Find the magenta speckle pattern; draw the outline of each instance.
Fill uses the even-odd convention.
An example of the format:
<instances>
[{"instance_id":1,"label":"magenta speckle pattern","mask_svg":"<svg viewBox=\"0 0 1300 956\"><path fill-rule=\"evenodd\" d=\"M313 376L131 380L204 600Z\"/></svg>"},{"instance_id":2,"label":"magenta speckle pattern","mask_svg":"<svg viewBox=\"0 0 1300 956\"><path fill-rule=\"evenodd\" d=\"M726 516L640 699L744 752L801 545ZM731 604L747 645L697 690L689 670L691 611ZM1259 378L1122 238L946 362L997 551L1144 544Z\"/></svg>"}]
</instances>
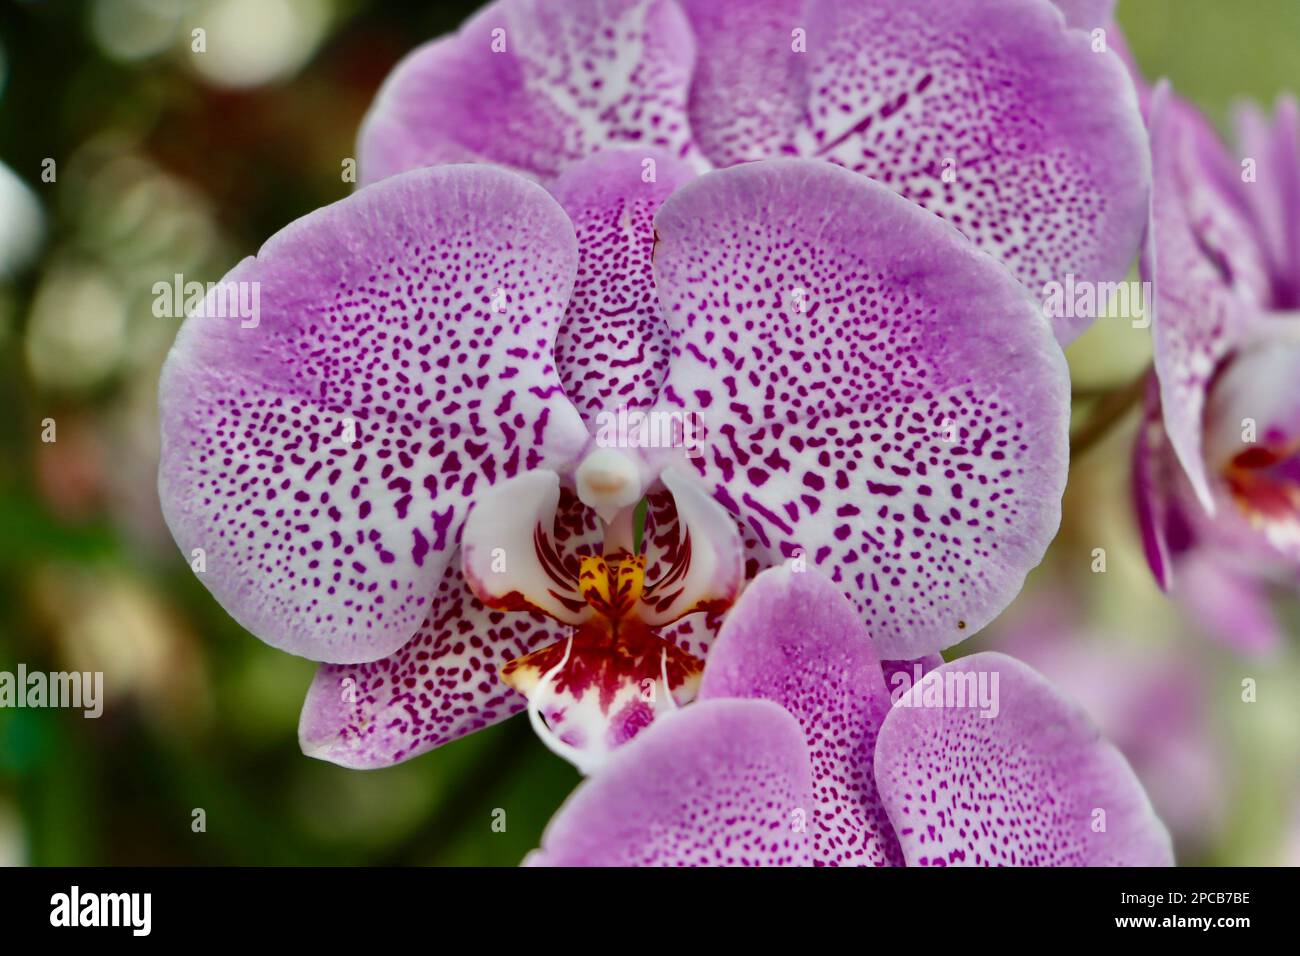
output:
<instances>
[{"instance_id":1,"label":"magenta speckle pattern","mask_svg":"<svg viewBox=\"0 0 1300 956\"><path fill-rule=\"evenodd\" d=\"M926 681L954 677L983 679L991 689L990 675L997 674L995 717L979 706L926 706L924 682L888 713L877 743L876 782L909 866L1160 866L1173 864L1169 838L1126 760L1103 738L1078 707L1064 699L1034 670L1000 653L979 653L939 667Z\"/></svg>"},{"instance_id":2,"label":"magenta speckle pattern","mask_svg":"<svg viewBox=\"0 0 1300 956\"><path fill-rule=\"evenodd\" d=\"M397 652L372 663L321 666L308 692L300 720L300 739L304 752L350 768L381 768L416 756L513 715L524 708L527 700L499 678L500 669L509 661L568 638L571 629L538 612L489 610L468 588L458 558L448 565L419 631ZM566 489L562 489L552 535L567 572L577 578L581 556L599 553L601 534L595 514Z\"/></svg>"},{"instance_id":3,"label":"magenta speckle pattern","mask_svg":"<svg viewBox=\"0 0 1300 956\"><path fill-rule=\"evenodd\" d=\"M727 618L711 650L698 699L759 698L776 702L797 718L804 732L813 776L814 811L808 821L814 865L900 866L904 862L891 825L876 792L873 770L877 733L890 704L879 659L853 607L832 582L819 572L774 568L752 581Z\"/></svg>"},{"instance_id":4,"label":"magenta speckle pattern","mask_svg":"<svg viewBox=\"0 0 1300 956\"><path fill-rule=\"evenodd\" d=\"M542 846L525 861L534 866L787 866L808 864L808 840L803 824L811 804L808 762L802 732L793 718L775 703L752 700L716 700L696 703L680 711L664 715L615 752L599 773L587 779L556 814L543 836Z\"/></svg>"},{"instance_id":5,"label":"magenta speckle pattern","mask_svg":"<svg viewBox=\"0 0 1300 956\"><path fill-rule=\"evenodd\" d=\"M305 753L348 767L364 769L393 765L522 711L527 700L499 679L498 671L504 663L567 637L568 628L538 613L490 611L468 590L457 562L447 566L427 615L414 637L395 653L372 663L321 666L309 690L300 719L300 742Z\"/></svg>"},{"instance_id":6,"label":"magenta speckle pattern","mask_svg":"<svg viewBox=\"0 0 1300 956\"><path fill-rule=\"evenodd\" d=\"M930 3L897 5L866 4L861 10L825 5L817 25L829 44L825 57L817 59L810 79L813 153L873 178L951 222L966 236L1004 261L1032 290L1107 253L1100 244L1107 238L1097 227L1108 215L1110 198L1095 162L1052 125L1061 107L1045 99L1042 71L1007 52L1007 31L992 29L995 14L955 23ZM1040 16L1046 19L1052 12L1041 5Z\"/></svg>"},{"instance_id":7,"label":"magenta speckle pattern","mask_svg":"<svg viewBox=\"0 0 1300 956\"><path fill-rule=\"evenodd\" d=\"M715 167L797 154L792 134L805 123L807 107L806 74L809 52L795 52L795 29L807 30L804 0L679 0L694 31L698 51L688 107L691 126L697 147Z\"/></svg>"},{"instance_id":8,"label":"magenta speckle pattern","mask_svg":"<svg viewBox=\"0 0 1300 956\"><path fill-rule=\"evenodd\" d=\"M600 431L599 413L650 407L659 390L668 366L668 331L661 315L651 267L655 237L653 221L658 208L673 190L694 176L690 169L666 154L636 150L611 150L573 165L550 189L573 221L579 245L579 263L572 297L556 340L555 361L566 392L594 434Z\"/></svg>"},{"instance_id":9,"label":"magenta speckle pattern","mask_svg":"<svg viewBox=\"0 0 1300 956\"><path fill-rule=\"evenodd\" d=\"M605 148L627 146L658 150L683 158L694 155L685 109L695 49L688 24L673 0L594 0L580 4L559 4L522 0L501 0L475 15L453 36L434 41L415 51L396 68L366 119L359 138L359 164L363 184L418 166L450 162L492 162L545 181L559 175L569 164Z\"/></svg>"},{"instance_id":10,"label":"magenta speckle pattern","mask_svg":"<svg viewBox=\"0 0 1300 956\"><path fill-rule=\"evenodd\" d=\"M685 6L696 36L701 66L692 82L690 124L701 150L715 166L786 156L816 157L865 174L951 222L971 240L1006 263L1036 296L1068 275L1091 282L1122 279L1139 244L1146 215L1149 160L1136 101L1122 63L1113 52L1094 52L1088 33L1066 30L1058 12L1038 0L807 0L772 0L756 6L746 0L689 0ZM1092 319L1063 314L1054 320L1060 341L1070 342Z\"/></svg>"},{"instance_id":11,"label":"magenta speckle pattern","mask_svg":"<svg viewBox=\"0 0 1300 956\"><path fill-rule=\"evenodd\" d=\"M261 313L257 327L241 328L236 319L192 318L183 327L162 375L163 448L160 489L164 513L182 550L204 549L207 567L200 577L238 620L269 643L314 659L343 663L377 659L401 647L420 626L476 490L528 469L567 462L587 439L581 421L564 397L551 360L552 341L572 284L577 250L564 212L538 187L494 169L444 168L417 171L318 211L282 231L226 278L259 285Z\"/></svg>"},{"instance_id":12,"label":"magenta speckle pattern","mask_svg":"<svg viewBox=\"0 0 1300 956\"><path fill-rule=\"evenodd\" d=\"M719 501L746 524L770 565L801 553L855 597L881 656L902 660L936 652L973 634L1010 600L1056 530L1065 472L1068 399L1064 363L1048 327L1012 278L947 227L886 190L832 166L781 161L733 168L682 188L662 207L655 273L673 339L672 366L659 403L699 415L707 424L705 455L692 463Z\"/></svg>"}]
</instances>

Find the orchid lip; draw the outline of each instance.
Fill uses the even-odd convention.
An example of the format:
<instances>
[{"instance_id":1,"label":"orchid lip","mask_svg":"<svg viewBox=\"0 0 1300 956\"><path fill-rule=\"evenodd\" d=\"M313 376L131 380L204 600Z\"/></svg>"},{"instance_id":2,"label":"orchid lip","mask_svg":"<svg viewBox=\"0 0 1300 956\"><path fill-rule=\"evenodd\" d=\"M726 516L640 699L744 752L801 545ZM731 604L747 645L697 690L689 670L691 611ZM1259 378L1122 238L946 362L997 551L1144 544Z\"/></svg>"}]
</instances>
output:
<instances>
[{"instance_id":1,"label":"orchid lip","mask_svg":"<svg viewBox=\"0 0 1300 956\"><path fill-rule=\"evenodd\" d=\"M684 475L670 467L656 476L671 499L671 518L658 509L640 545L634 542L634 514L651 470L637 454L600 447L590 451L570 479L548 469L531 471L497 484L480 495L466 522L461 544L465 582L488 608L544 614L573 629L563 638L502 662L496 676L526 699L530 722L551 749L587 774L660 715L692 701L704 663L663 630L689 614L718 611L729 605L739 591L743 565L739 534L730 515ZM589 510L585 524L593 533L597 513L603 540L588 536L578 545L558 509L565 493Z\"/></svg>"},{"instance_id":2,"label":"orchid lip","mask_svg":"<svg viewBox=\"0 0 1300 956\"><path fill-rule=\"evenodd\" d=\"M671 643L642 620L646 556L621 550L603 556L583 556L578 586L594 615L564 640L507 663L498 674L502 680L527 698L529 721L544 744L587 776L600 767L613 749L636 734L661 713L678 709L677 693L692 698L704 663Z\"/></svg>"}]
</instances>

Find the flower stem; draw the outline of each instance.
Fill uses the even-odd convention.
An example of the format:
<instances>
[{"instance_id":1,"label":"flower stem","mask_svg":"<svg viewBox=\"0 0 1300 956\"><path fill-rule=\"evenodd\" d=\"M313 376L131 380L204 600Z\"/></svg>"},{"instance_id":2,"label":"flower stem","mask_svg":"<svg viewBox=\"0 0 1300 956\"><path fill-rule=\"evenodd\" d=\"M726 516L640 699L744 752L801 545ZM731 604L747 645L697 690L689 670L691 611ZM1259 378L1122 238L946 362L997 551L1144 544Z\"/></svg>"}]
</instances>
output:
<instances>
[{"instance_id":1,"label":"flower stem","mask_svg":"<svg viewBox=\"0 0 1300 956\"><path fill-rule=\"evenodd\" d=\"M1071 458L1076 459L1097 444L1109 434L1113 426L1125 418L1132 408L1141 403L1153 366L1149 366L1126 385L1103 394L1096 401L1086 421L1070 435Z\"/></svg>"}]
</instances>

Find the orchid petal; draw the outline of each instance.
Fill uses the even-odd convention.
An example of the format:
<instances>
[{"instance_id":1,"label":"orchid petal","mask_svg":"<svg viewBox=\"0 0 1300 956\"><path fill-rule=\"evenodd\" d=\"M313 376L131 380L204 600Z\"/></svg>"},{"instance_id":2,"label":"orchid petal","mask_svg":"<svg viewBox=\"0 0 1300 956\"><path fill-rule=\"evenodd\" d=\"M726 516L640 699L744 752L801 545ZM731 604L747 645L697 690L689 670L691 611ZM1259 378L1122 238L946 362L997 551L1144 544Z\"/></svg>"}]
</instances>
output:
<instances>
[{"instance_id":1,"label":"orchid petal","mask_svg":"<svg viewBox=\"0 0 1300 956\"><path fill-rule=\"evenodd\" d=\"M503 720L522 710L527 700L500 680L498 672L504 663L563 638L569 629L538 614L514 613L485 608L467 588L457 563L448 564L423 625L407 644L390 656L370 663L320 666L308 692L300 718L299 739L305 754L350 768L365 769L383 767L415 757L445 743Z\"/></svg>"},{"instance_id":2,"label":"orchid petal","mask_svg":"<svg viewBox=\"0 0 1300 956\"><path fill-rule=\"evenodd\" d=\"M420 631L395 654L370 664L321 666L308 693L300 721L300 742L305 753L344 766L360 768L380 767L403 761L522 711L527 700L501 681L504 665L567 638L572 628L534 610L524 612L486 607L466 584L460 559L449 562ZM602 534L592 513L566 488L562 487L547 526L564 574L576 579L581 557L598 552ZM475 507L493 507L492 502L479 499ZM492 489L511 486L517 479L509 479ZM546 475L545 469L520 476Z\"/></svg>"},{"instance_id":3,"label":"orchid petal","mask_svg":"<svg viewBox=\"0 0 1300 956\"><path fill-rule=\"evenodd\" d=\"M706 426L699 457L688 459L714 495L760 540L768 566L800 554L829 573L858 604L881 656L902 660L933 653L972 635L1011 601L1056 531L1067 459L1068 377L1060 350L1041 314L1009 274L949 226L865 178L816 161L779 160L709 173L670 196L657 217L656 278L674 341L674 357L659 406L697 416Z\"/></svg>"},{"instance_id":4,"label":"orchid petal","mask_svg":"<svg viewBox=\"0 0 1300 956\"><path fill-rule=\"evenodd\" d=\"M525 469L566 464L588 439L580 418L564 396L550 359L554 333L572 285L577 253L572 228L561 208L541 188L503 171L476 166L417 171L320 209L282 230L223 279L227 288L252 289L261 305L255 324L195 314L182 326L161 377L162 444L159 488L164 516L184 554L204 553L203 582L235 619L272 646L314 659L343 663L379 659L401 648L416 632L454 548L469 501L477 491Z\"/></svg>"},{"instance_id":5,"label":"orchid petal","mask_svg":"<svg viewBox=\"0 0 1300 956\"><path fill-rule=\"evenodd\" d=\"M1259 656L1269 656L1285 645L1287 634L1275 611L1269 589L1260 575L1251 573L1230 555L1209 548L1190 553L1180 564L1178 595L1198 629L1235 653Z\"/></svg>"},{"instance_id":6,"label":"orchid petal","mask_svg":"<svg viewBox=\"0 0 1300 956\"><path fill-rule=\"evenodd\" d=\"M543 835L541 848L529 856L525 864L539 866L772 866L807 865L809 839L799 824L812 803L806 743L797 722L778 705L765 701L715 699L663 716L630 743L614 752L607 765L581 785L554 816Z\"/></svg>"},{"instance_id":7,"label":"orchid petal","mask_svg":"<svg viewBox=\"0 0 1300 956\"><path fill-rule=\"evenodd\" d=\"M807 55L795 51L796 30L806 29L803 0L679 0L694 33L698 54L689 100L690 123L699 148L716 167L797 154L793 139L805 116L807 93Z\"/></svg>"},{"instance_id":8,"label":"orchid petal","mask_svg":"<svg viewBox=\"0 0 1300 956\"><path fill-rule=\"evenodd\" d=\"M1220 834L1232 779L1227 752L1215 716L1210 676L1198 654L1190 653L1186 641L1160 642L1135 639L1137 628L1131 625L1116 632L1098 632L1080 597L1058 585L1049 585L998 621L998 648L1038 671L1062 693L1082 706L1104 736L1126 756L1146 790L1159 817L1170 829L1176 850L1203 851ZM1151 636L1142 625L1144 639Z\"/></svg>"},{"instance_id":9,"label":"orchid petal","mask_svg":"<svg viewBox=\"0 0 1300 956\"><path fill-rule=\"evenodd\" d=\"M807 740L813 774L812 859L819 865L902 865L902 855L876 791L872 770L877 732L890 704L878 656L853 606L830 580L818 572L781 567L767 570L752 581L726 619L711 650L699 698L761 698L777 702L797 718Z\"/></svg>"},{"instance_id":10,"label":"orchid petal","mask_svg":"<svg viewBox=\"0 0 1300 956\"><path fill-rule=\"evenodd\" d=\"M647 564L656 578L647 583L641 619L657 629L692 613L717 611L730 605L740 591L744 578L742 546L736 523L729 513L700 488L695 476L670 466L660 476L664 486L672 495L677 518L675 539L668 549L661 550L653 537L648 540Z\"/></svg>"},{"instance_id":11,"label":"orchid petal","mask_svg":"<svg viewBox=\"0 0 1300 956\"><path fill-rule=\"evenodd\" d=\"M366 184L418 166L463 162L488 162L545 180L558 174L569 163L609 146L632 145L658 148L683 157L691 152L685 100L695 51L688 24L672 0L598 0L588 3L551 3L546 0L498 0L468 20L456 35L429 42L408 55L389 76L362 125L358 147L361 182Z\"/></svg>"},{"instance_id":12,"label":"orchid petal","mask_svg":"<svg viewBox=\"0 0 1300 956\"><path fill-rule=\"evenodd\" d=\"M1124 65L1111 52L1095 52L1088 34L1066 29L1060 13L1041 0L864 0L813 0L803 7L789 0L697 0L684 4L696 33L700 66L691 91L691 124L702 150L716 166L786 155L815 156L867 175L947 219L977 244L999 257L1035 294L1052 281L1110 282L1124 278L1139 245L1146 214L1150 162L1135 95ZM1082 331L1090 317L1061 315L1056 321L1058 339L1067 343Z\"/></svg>"},{"instance_id":13,"label":"orchid petal","mask_svg":"<svg viewBox=\"0 0 1300 956\"><path fill-rule=\"evenodd\" d=\"M1260 228L1271 266L1273 281L1272 303L1276 309L1300 309L1300 106L1294 96L1287 95L1278 98L1272 124L1261 111L1249 104L1238 111L1237 122L1244 156L1256 163L1254 180L1246 191Z\"/></svg>"},{"instance_id":14,"label":"orchid petal","mask_svg":"<svg viewBox=\"0 0 1300 956\"><path fill-rule=\"evenodd\" d=\"M900 698L926 675L945 663L941 655L933 654L913 660L881 660L882 673L891 701L895 702Z\"/></svg>"},{"instance_id":15,"label":"orchid petal","mask_svg":"<svg viewBox=\"0 0 1300 956\"><path fill-rule=\"evenodd\" d=\"M1029 667L1002 654L984 652L943 665L910 691L886 716L876 745L875 776L880 793L909 866L1069 866L1165 866L1173 863L1169 836L1124 757L1100 735L1084 713Z\"/></svg>"},{"instance_id":16,"label":"orchid petal","mask_svg":"<svg viewBox=\"0 0 1300 956\"><path fill-rule=\"evenodd\" d=\"M560 503L561 492L559 476L551 470L535 469L498 483L480 493L466 520L462 534L461 553L465 581L478 599L491 609L539 611L560 622L576 626L591 617L593 612L583 597L574 567L566 564L554 541L552 528Z\"/></svg>"},{"instance_id":17,"label":"orchid petal","mask_svg":"<svg viewBox=\"0 0 1300 956\"><path fill-rule=\"evenodd\" d=\"M645 150L611 150L572 165L550 188L573 222L579 241L579 266L573 295L556 339L555 362L567 393L602 444L616 445L627 437L616 432L606 437L601 430L612 431L618 409L649 407L657 395L668 365L668 329L662 318L650 264L654 243L653 217L664 199L695 174L688 166L668 156Z\"/></svg>"},{"instance_id":18,"label":"orchid petal","mask_svg":"<svg viewBox=\"0 0 1300 956\"><path fill-rule=\"evenodd\" d=\"M1142 419L1136 436L1132 466L1132 484L1136 516L1144 553L1155 580L1162 590L1169 591L1173 581L1173 561L1169 541L1171 521L1176 521L1179 515L1176 491L1180 474L1164 429L1157 385L1152 377L1147 390Z\"/></svg>"},{"instance_id":19,"label":"orchid petal","mask_svg":"<svg viewBox=\"0 0 1300 956\"><path fill-rule=\"evenodd\" d=\"M1155 369L1159 379L1165 424L1170 442L1202 506L1212 515L1216 509L1202 448L1203 418L1208 387L1222 361L1258 322L1258 312L1270 294L1265 257L1256 240L1254 225L1230 184L1234 166L1206 124L1163 83L1152 93L1149 122L1154 170L1154 184L1143 272L1155 291L1151 306Z\"/></svg>"},{"instance_id":20,"label":"orchid petal","mask_svg":"<svg viewBox=\"0 0 1300 956\"><path fill-rule=\"evenodd\" d=\"M1061 10L1070 27L1088 30L1107 27L1113 22L1116 0L1052 0L1055 6Z\"/></svg>"}]
</instances>

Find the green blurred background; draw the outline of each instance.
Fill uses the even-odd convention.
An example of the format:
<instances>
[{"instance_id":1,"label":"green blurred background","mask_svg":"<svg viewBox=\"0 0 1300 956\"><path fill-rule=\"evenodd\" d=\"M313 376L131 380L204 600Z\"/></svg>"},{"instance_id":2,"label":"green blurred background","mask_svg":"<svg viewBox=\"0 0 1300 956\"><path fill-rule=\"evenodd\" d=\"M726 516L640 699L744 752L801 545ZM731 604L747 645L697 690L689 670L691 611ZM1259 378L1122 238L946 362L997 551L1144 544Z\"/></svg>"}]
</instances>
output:
<instances>
[{"instance_id":1,"label":"green blurred background","mask_svg":"<svg viewBox=\"0 0 1300 956\"><path fill-rule=\"evenodd\" d=\"M365 2L361 0L0 0L0 309L0 670L105 670L108 705L98 721L74 711L0 709L0 864L516 864L578 778L516 719L389 770L356 773L309 759L297 750L296 718L315 665L274 651L235 625L191 574L162 524L155 497L157 372L179 322L152 316L152 283L173 276L214 281L282 225L352 190L339 174L363 112L390 66L417 43L455 28L476 4ZM1175 831L1182 862L1300 863L1300 671L1295 640L1269 658L1244 657L1215 643L1154 589L1136 546L1125 485L1133 422L1128 419L1074 463L1062 534L1011 613L958 652L993 646L1021 653L1078 697L1129 754ZM1147 77L1166 76L1224 128L1232 102L1300 88L1300 3L1295 0L1121 0L1120 22ZM1081 420L1091 414L1090 395L1125 385L1150 359L1146 333L1104 322L1071 349ZM207 29L207 53L190 53L190 29ZM1258 681L1258 701L1242 702L1241 680ZM1106 573L1090 570L1098 546L1108 551ZM41 442L44 420L56 422L57 441ZM55 160L56 181L41 181L44 160ZM191 828L196 808L207 815L204 833ZM505 832L491 826L497 809L506 812Z\"/></svg>"}]
</instances>

